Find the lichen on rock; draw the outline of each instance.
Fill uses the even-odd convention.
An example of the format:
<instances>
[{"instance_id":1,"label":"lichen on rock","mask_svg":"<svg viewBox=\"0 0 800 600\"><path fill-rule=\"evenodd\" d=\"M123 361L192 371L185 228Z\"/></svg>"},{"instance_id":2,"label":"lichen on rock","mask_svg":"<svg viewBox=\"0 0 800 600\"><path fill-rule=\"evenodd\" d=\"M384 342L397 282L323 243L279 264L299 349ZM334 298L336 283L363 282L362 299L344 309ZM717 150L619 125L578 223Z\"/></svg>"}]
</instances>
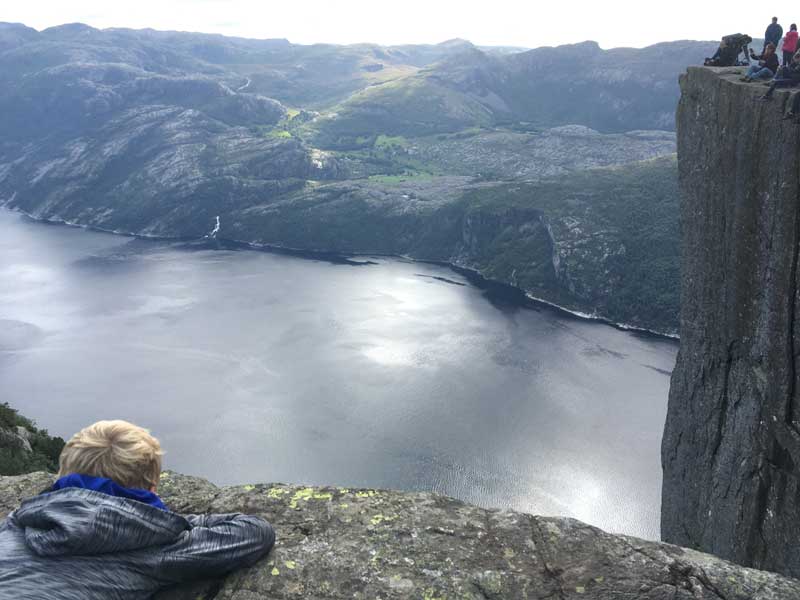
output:
<instances>
[{"instance_id":1,"label":"lichen on rock","mask_svg":"<svg viewBox=\"0 0 800 600\"><path fill-rule=\"evenodd\" d=\"M265 484L217 487L203 479L167 472L161 479L160 492L168 506L179 512L247 512L265 517L276 526L278 541L270 555L250 568L232 574L224 582L200 582L159 594L159 600L294 598L371 599L416 598L422 600L557 599L738 600L800 600L800 583L774 574L750 570L688 549L611 534L572 519L534 516L513 511L478 508L450 498L424 493ZM0 518L26 498L48 487L53 477L43 472L14 477L0 477Z\"/></svg>"}]
</instances>

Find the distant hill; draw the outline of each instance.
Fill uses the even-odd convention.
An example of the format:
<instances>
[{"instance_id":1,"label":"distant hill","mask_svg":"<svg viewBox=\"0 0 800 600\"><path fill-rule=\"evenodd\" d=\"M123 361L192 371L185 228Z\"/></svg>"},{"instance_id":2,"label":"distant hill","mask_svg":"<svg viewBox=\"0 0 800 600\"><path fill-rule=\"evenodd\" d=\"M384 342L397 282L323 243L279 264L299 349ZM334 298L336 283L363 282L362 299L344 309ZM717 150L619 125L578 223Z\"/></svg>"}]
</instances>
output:
<instances>
[{"instance_id":1,"label":"distant hill","mask_svg":"<svg viewBox=\"0 0 800 600\"><path fill-rule=\"evenodd\" d=\"M121 29L100 30L78 23L37 31L20 24L0 24L0 204L40 217L147 235L199 237L210 231L217 216L223 221L219 235L249 242L327 251L405 253L471 267L572 308L659 330L674 330L677 310L671 266L652 279L653 293L668 299L643 312L633 308L632 290L649 285L621 276L597 292L592 258L609 239L603 234L580 241L590 251L570 253L569 276L559 255L571 233L549 219L577 219L588 232L606 218L575 201L575 194L600 198L611 214L615 204L650 207L656 190L639 186L641 172L656 172L666 194L674 194L676 173L669 161L642 168L635 164L675 153L673 113L679 72L713 50L714 43L676 42L640 49L601 50L594 42L540 49L480 48L459 38L435 45L296 45L282 39L254 40L203 34ZM525 251L501 252L510 271L500 270L487 254L446 249L455 231L441 231L441 216L469 228L470 199L484 193L512 229L515 216L530 222L524 203L534 207L546 189L548 200L534 217L549 231L529 249L543 268L530 270ZM603 177L577 177L585 168L622 168L609 187ZM656 210L659 230L672 232L678 216L669 210ZM628 252L624 236L615 238L618 252ZM426 252L435 245L434 229L443 237L436 252ZM574 191L572 181L581 181L586 190ZM512 190L530 193L523 201ZM521 273L540 273L541 281Z\"/></svg>"},{"instance_id":2,"label":"distant hill","mask_svg":"<svg viewBox=\"0 0 800 600\"><path fill-rule=\"evenodd\" d=\"M699 64L715 47L714 43L685 41L659 44L642 49L618 49L605 51L593 42L507 54L489 54L473 47L425 68L410 76L370 87L346 100L318 123L322 144L351 146L354 140L374 130L391 135L426 135L451 132L475 125L487 127L517 124L538 128L577 123L605 132L622 132L637 129L674 130L674 113L679 93L677 77L687 64Z\"/></svg>"}]
</instances>

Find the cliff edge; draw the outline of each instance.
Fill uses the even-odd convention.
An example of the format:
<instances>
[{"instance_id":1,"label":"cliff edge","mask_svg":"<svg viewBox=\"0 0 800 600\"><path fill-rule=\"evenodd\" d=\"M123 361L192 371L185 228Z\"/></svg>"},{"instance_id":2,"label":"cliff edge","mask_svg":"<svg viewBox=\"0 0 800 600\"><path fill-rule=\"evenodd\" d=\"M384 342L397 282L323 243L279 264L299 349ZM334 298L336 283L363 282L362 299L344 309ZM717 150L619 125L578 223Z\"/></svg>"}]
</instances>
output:
<instances>
[{"instance_id":1,"label":"cliff edge","mask_svg":"<svg viewBox=\"0 0 800 600\"><path fill-rule=\"evenodd\" d=\"M598 599L691 600L800 600L800 583L777 575L744 568L689 549L610 534L571 519L538 517L511 511L487 510L434 494L275 485L249 485L219 488L201 479L165 472L159 490L167 505L177 512L245 512L264 516L276 527L278 542L270 555L252 567L233 574L223 582L203 582L160 594L158 600L255 600L263 598L372 599L416 598L422 600ZM16 507L23 498L38 493L52 484L53 476L42 472L0 479L0 519Z\"/></svg>"},{"instance_id":2,"label":"cliff edge","mask_svg":"<svg viewBox=\"0 0 800 600\"><path fill-rule=\"evenodd\" d=\"M682 287L681 346L672 379L662 453L664 474L661 534L666 541L706 551L744 565L800 576L800 488L797 469L800 464L800 419L798 399L798 335L798 249L800 242L800 127L783 118L790 92L779 91L771 102L758 101L766 86L739 82L740 69L694 68L681 77L682 94L677 113L682 232Z\"/></svg>"}]
</instances>

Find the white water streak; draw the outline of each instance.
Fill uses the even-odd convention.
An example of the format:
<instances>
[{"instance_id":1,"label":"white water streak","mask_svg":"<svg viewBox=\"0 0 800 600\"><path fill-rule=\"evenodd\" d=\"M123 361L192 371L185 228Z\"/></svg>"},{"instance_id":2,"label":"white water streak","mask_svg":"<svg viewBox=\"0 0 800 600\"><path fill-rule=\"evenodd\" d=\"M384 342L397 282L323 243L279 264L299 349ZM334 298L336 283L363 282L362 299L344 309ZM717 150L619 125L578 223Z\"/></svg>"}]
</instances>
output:
<instances>
[{"instance_id":1,"label":"white water streak","mask_svg":"<svg viewBox=\"0 0 800 600\"><path fill-rule=\"evenodd\" d=\"M216 221L215 225L213 229L210 233L205 236L205 238L216 238L217 233L219 232L220 226L220 217L216 215Z\"/></svg>"}]
</instances>

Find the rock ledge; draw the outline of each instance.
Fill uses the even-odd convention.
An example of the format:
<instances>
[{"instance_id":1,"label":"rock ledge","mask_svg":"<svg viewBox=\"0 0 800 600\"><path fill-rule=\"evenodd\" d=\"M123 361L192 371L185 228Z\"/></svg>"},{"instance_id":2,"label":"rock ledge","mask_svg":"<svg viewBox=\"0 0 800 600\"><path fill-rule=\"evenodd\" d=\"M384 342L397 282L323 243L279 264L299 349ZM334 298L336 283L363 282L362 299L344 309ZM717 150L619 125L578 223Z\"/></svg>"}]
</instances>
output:
<instances>
[{"instance_id":1,"label":"rock ledge","mask_svg":"<svg viewBox=\"0 0 800 600\"><path fill-rule=\"evenodd\" d=\"M698 552L666 544L613 535L572 519L539 517L510 511L486 510L435 494L325 487L307 487L278 484L217 487L205 480L167 472L163 476L160 492L167 504L177 512L245 512L264 516L276 526L279 541L270 555L259 564L229 576L224 582L204 582L159 595L162 600L293 598L370 599L417 598L423 600L549 599L656 600L800 600L800 582L769 573L744 568ZM36 473L14 477L0 477L0 518L15 508L21 500L50 486L52 474Z\"/></svg>"}]
</instances>

